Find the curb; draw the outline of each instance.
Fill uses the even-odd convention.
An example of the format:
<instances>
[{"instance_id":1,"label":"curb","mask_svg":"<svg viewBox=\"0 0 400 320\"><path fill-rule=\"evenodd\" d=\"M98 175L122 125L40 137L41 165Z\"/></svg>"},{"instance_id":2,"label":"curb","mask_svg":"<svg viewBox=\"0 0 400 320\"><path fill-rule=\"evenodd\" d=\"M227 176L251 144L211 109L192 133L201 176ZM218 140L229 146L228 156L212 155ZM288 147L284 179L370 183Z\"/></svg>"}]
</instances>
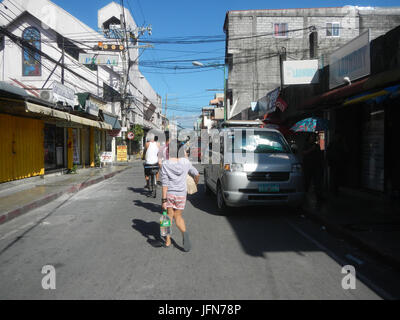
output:
<instances>
[{"instance_id":1,"label":"curb","mask_svg":"<svg viewBox=\"0 0 400 320\"><path fill-rule=\"evenodd\" d=\"M380 260L391 267L396 269L400 272L400 259L381 251L383 250L359 238L354 235L349 231L336 224L329 222L328 220L309 209L305 209L303 208L305 212L307 217L316 222L325 226L327 231L335 235L341 236L345 240L355 245L372 256Z\"/></svg>"},{"instance_id":2,"label":"curb","mask_svg":"<svg viewBox=\"0 0 400 320\"><path fill-rule=\"evenodd\" d=\"M44 196L46 197L41 198L21 207L2 214L0 216L0 225L10 221L28 212L38 208L47 204L55 200L65 194L71 193L69 194L77 193L86 188L111 178L131 168L130 166L115 172L110 173L94 179L81 183L76 184L69 187L65 190L55 193Z\"/></svg>"}]
</instances>

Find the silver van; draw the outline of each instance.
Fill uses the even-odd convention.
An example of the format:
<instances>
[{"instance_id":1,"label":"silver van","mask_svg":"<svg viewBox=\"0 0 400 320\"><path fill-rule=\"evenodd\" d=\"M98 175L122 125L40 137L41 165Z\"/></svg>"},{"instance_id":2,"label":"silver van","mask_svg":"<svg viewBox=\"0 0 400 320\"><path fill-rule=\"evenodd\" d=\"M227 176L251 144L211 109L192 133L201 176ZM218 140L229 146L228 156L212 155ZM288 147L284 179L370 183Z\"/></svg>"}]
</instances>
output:
<instances>
[{"instance_id":1,"label":"silver van","mask_svg":"<svg viewBox=\"0 0 400 320\"><path fill-rule=\"evenodd\" d=\"M260 205L287 205L293 207L301 207L305 195L304 190L302 166L298 158L289 145L282 134L277 130L257 127L252 128L244 127L229 127L220 129L213 139L214 149L210 143L209 157L204 168L205 187L207 193L214 192L217 196L217 204L219 211L224 212L229 207ZM215 143L219 138L219 151L215 147Z\"/></svg>"}]
</instances>

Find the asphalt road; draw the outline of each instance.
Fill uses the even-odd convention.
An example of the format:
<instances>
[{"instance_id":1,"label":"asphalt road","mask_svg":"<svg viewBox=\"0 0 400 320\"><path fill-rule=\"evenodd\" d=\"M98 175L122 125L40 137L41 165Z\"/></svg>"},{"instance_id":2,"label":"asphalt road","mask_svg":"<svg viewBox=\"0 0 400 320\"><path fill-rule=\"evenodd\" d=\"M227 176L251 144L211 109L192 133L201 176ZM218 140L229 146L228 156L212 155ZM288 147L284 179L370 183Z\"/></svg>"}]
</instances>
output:
<instances>
[{"instance_id":1,"label":"asphalt road","mask_svg":"<svg viewBox=\"0 0 400 320\"><path fill-rule=\"evenodd\" d=\"M43 207L31 212L0 227L0 299L127 299L206 300L335 299L378 299L391 297L383 287L366 277L357 275L356 290L346 290L342 289L342 266L350 262L344 258L351 248L321 231L320 227L305 219L300 213L287 212L283 209L263 208L246 208L232 211L232 215L222 216L216 213L215 197L204 195L202 184L199 188L199 192L189 199L184 215L193 246L192 251L186 254L182 249L182 238L177 228L173 227L173 248L164 248L159 245L160 196L156 199L148 198L144 191L143 167L137 163L134 168L72 196L65 196ZM46 265L54 266L56 274L56 290L46 290L42 289L42 268Z\"/></svg>"}]
</instances>

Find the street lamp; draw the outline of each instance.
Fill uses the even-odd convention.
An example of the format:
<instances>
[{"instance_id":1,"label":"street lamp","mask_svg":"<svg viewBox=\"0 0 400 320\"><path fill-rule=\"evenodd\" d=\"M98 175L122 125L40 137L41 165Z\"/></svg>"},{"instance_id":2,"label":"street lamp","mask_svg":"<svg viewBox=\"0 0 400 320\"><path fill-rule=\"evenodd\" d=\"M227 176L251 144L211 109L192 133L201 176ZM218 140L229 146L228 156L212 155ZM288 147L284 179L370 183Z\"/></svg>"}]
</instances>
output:
<instances>
[{"instance_id":1,"label":"street lamp","mask_svg":"<svg viewBox=\"0 0 400 320\"><path fill-rule=\"evenodd\" d=\"M195 66L201 67L205 67L206 66L202 63L198 61L192 61L192 64Z\"/></svg>"},{"instance_id":2,"label":"street lamp","mask_svg":"<svg viewBox=\"0 0 400 320\"><path fill-rule=\"evenodd\" d=\"M226 91L227 91L226 78L226 64L206 64L206 65L198 61L192 61L192 64L197 67L216 67L214 68L222 67L223 65L224 71L224 121L228 120L227 119L227 105L226 107L227 102Z\"/></svg>"}]
</instances>

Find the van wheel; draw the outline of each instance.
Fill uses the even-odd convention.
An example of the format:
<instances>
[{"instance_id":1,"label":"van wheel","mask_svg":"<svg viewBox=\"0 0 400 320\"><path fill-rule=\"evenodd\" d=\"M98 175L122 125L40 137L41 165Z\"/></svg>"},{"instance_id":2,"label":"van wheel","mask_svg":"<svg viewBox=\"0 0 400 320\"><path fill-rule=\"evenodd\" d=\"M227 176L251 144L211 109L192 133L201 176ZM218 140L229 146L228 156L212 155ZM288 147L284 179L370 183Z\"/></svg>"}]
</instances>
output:
<instances>
[{"instance_id":1,"label":"van wheel","mask_svg":"<svg viewBox=\"0 0 400 320\"><path fill-rule=\"evenodd\" d=\"M227 208L223 195L223 191L220 183L218 183L217 188L217 207L219 212L221 213L225 213L227 212Z\"/></svg>"}]
</instances>

